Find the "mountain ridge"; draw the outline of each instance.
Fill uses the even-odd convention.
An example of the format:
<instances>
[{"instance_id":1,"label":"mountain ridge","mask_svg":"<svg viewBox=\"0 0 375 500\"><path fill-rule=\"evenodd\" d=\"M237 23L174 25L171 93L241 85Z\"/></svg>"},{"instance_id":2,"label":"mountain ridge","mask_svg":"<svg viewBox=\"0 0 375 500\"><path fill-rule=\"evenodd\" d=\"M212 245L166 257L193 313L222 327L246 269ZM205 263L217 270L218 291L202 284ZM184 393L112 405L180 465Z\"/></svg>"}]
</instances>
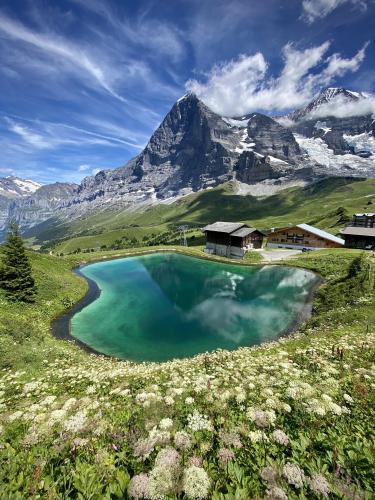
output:
<instances>
[{"instance_id":1,"label":"mountain ridge","mask_svg":"<svg viewBox=\"0 0 375 500\"><path fill-rule=\"evenodd\" d=\"M299 118L286 126L283 121L260 113L253 113L240 117L229 118L218 115L194 94L188 93L177 100L154 133L142 152L123 166L112 170L103 170L95 175L84 178L79 185L61 183L61 190L53 197L45 188L46 196L39 196L37 190L25 199L15 200L8 204L8 217L14 217L25 230L46 220L52 213L54 217L69 220L103 210L139 210L143 207L159 203L167 203L187 194L211 188L232 180L240 181L249 192L261 192L263 186L270 191L282 189L283 185L310 183L325 176L375 177L375 126L370 115L342 118L329 116L318 119L311 119L311 113L337 98L355 101L366 98L366 94L341 88L328 88L306 106L286 116ZM4 199L0 205L0 232L6 223Z\"/></svg>"}]
</instances>

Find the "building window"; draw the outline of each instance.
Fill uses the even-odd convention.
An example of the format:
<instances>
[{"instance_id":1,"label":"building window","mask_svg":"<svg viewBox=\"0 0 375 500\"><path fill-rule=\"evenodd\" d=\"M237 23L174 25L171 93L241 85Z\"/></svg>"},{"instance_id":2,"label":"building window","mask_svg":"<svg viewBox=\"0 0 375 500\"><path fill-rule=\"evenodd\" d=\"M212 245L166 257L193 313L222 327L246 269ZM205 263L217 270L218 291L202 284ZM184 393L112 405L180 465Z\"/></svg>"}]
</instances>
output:
<instances>
[{"instance_id":1,"label":"building window","mask_svg":"<svg viewBox=\"0 0 375 500\"><path fill-rule=\"evenodd\" d=\"M302 243L303 241L304 235L302 234L291 233L287 233L287 240L290 241L294 243Z\"/></svg>"}]
</instances>

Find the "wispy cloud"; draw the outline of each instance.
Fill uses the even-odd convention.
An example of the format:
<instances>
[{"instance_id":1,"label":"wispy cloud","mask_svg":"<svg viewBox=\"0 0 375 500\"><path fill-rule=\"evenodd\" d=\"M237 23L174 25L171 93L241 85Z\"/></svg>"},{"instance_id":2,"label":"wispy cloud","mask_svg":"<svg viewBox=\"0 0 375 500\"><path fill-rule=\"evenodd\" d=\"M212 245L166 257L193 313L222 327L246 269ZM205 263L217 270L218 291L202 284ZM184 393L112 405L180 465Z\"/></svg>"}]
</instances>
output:
<instances>
[{"instance_id":1,"label":"wispy cloud","mask_svg":"<svg viewBox=\"0 0 375 500\"><path fill-rule=\"evenodd\" d=\"M256 110L281 111L306 104L322 86L327 86L338 77L358 69L365 56L366 44L351 58L345 58L336 53L327 57L330 42L326 42L318 46L303 50L298 50L291 44L287 44L282 50L284 65L279 76L275 77L268 74L268 63L261 52L254 55L242 55L238 58L215 66L206 76L206 81L189 80L186 85L187 89L194 92L205 101L207 105L220 114L232 116L245 114Z\"/></svg>"},{"instance_id":2,"label":"wispy cloud","mask_svg":"<svg viewBox=\"0 0 375 500\"><path fill-rule=\"evenodd\" d=\"M120 146L122 145L130 147L135 150L139 150L143 148L145 144L135 142L118 137L86 129L69 124L37 120L14 115L4 117L10 131L17 134L28 143L37 148L50 148L65 144L81 146L86 143L91 144L100 144ZM24 125L26 122L28 126Z\"/></svg>"},{"instance_id":3,"label":"wispy cloud","mask_svg":"<svg viewBox=\"0 0 375 500\"><path fill-rule=\"evenodd\" d=\"M124 38L133 45L151 50L153 58L161 56L168 57L163 63L166 64L177 62L184 58L186 54L186 42L185 38L186 34L175 25L169 23L165 20L161 21L157 19L147 17L147 10L131 19L118 14L110 3L103 2L96 0L69 0L73 3L105 20L115 28L117 34Z\"/></svg>"},{"instance_id":4,"label":"wispy cloud","mask_svg":"<svg viewBox=\"0 0 375 500\"><path fill-rule=\"evenodd\" d=\"M10 41L14 42L10 50L15 53L11 59L12 65L24 65L35 71L52 76L55 72L55 86L61 90L57 79L68 75L89 89L106 93L124 105L124 111L128 114L140 113L159 119L160 117L156 111L146 105L136 96L142 88L160 95L178 95L179 91L176 86L160 78L151 67L146 57L139 58L134 48L130 50L131 45L141 44L149 49L148 53L152 62L152 43L171 51L168 47L177 47L177 38L174 42L172 37L168 38L163 24L157 27L142 25L138 28L143 31L137 40L130 24L117 23L116 31L112 35L104 31L90 33L90 29L79 39L70 39L55 32L37 31L14 19L0 12L0 33ZM27 47L31 52L20 50L14 43ZM5 60L9 57L5 51ZM131 96L126 95L131 91Z\"/></svg>"},{"instance_id":5,"label":"wispy cloud","mask_svg":"<svg viewBox=\"0 0 375 500\"><path fill-rule=\"evenodd\" d=\"M365 11L370 0L303 0L302 5L302 13L301 18L310 24L316 21L325 17L339 7L345 4L350 4L354 7L363 11Z\"/></svg>"},{"instance_id":6,"label":"wispy cloud","mask_svg":"<svg viewBox=\"0 0 375 500\"><path fill-rule=\"evenodd\" d=\"M8 129L22 138L25 142L38 149L43 149L52 147L55 145L53 141L49 141L42 135L36 133L32 131L28 128L6 117L4 118L8 124Z\"/></svg>"},{"instance_id":7,"label":"wispy cloud","mask_svg":"<svg viewBox=\"0 0 375 500\"><path fill-rule=\"evenodd\" d=\"M8 168L9 167L4 167L0 166L0 175L4 175L8 176L9 175L13 175L14 173L14 169Z\"/></svg>"},{"instance_id":8,"label":"wispy cloud","mask_svg":"<svg viewBox=\"0 0 375 500\"><path fill-rule=\"evenodd\" d=\"M90 169L90 165L86 164L79 165L79 169L78 167L79 172L86 172Z\"/></svg>"},{"instance_id":9,"label":"wispy cloud","mask_svg":"<svg viewBox=\"0 0 375 500\"><path fill-rule=\"evenodd\" d=\"M4 15L0 15L0 31L12 38L23 42L33 46L42 51L50 54L51 56L60 58L68 62L81 71L85 72L88 77L92 78L105 90L114 97L126 104L127 100L117 93L112 86L109 76L105 69L96 62L81 48L74 45L59 37L43 33L37 33Z\"/></svg>"}]
</instances>

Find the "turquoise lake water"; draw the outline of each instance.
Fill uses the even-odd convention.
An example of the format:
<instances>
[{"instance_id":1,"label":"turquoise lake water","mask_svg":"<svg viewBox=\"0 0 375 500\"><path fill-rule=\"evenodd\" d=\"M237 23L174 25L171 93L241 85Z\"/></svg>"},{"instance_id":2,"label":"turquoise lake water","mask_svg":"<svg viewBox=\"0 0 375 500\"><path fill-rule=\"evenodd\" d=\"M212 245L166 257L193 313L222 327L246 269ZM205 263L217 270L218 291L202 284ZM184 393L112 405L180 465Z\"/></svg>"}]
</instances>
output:
<instances>
[{"instance_id":1,"label":"turquoise lake water","mask_svg":"<svg viewBox=\"0 0 375 500\"><path fill-rule=\"evenodd\" d=\"M81 269L82 274L96 282L101 291L101 295L71 318L71 334L97 351L120 358L138 361L164 361L179 357L185 357L219 348L232 350L242 346L250 346L274 339L291 327L301 315L311 291L318 279L314 274L305 270L282 266L242 266L219 263L172 253L159 253L91 264Z\"/></svg>"}]
</instances>

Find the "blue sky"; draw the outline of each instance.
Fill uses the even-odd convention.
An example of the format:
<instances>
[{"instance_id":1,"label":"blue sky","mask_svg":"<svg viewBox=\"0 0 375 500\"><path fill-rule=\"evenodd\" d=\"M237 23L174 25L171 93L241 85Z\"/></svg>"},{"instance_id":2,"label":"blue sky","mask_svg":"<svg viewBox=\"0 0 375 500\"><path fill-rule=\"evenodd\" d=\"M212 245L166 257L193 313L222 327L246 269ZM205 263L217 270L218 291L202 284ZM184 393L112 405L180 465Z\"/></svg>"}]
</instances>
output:
<instances>
[{"instance_id":1,"label":"blue sky","mask_svg":"<svg viewBox=\"0 0 375 500\"><path fill-rule=\"evenodd\" d=\"M117 1L103 0L1 0L0 5L0 176L15 175L43 182L66 181L76 182L100 169L119 167L142 150L148 139L175 101L188 90L195 91L213 110L226 115L237 115L256 110L274 114L282 114L309 101L324 86L344 86L354 90L375 91L375 0L369 0L128 0Z\"/></svg>"}]
</instances>

